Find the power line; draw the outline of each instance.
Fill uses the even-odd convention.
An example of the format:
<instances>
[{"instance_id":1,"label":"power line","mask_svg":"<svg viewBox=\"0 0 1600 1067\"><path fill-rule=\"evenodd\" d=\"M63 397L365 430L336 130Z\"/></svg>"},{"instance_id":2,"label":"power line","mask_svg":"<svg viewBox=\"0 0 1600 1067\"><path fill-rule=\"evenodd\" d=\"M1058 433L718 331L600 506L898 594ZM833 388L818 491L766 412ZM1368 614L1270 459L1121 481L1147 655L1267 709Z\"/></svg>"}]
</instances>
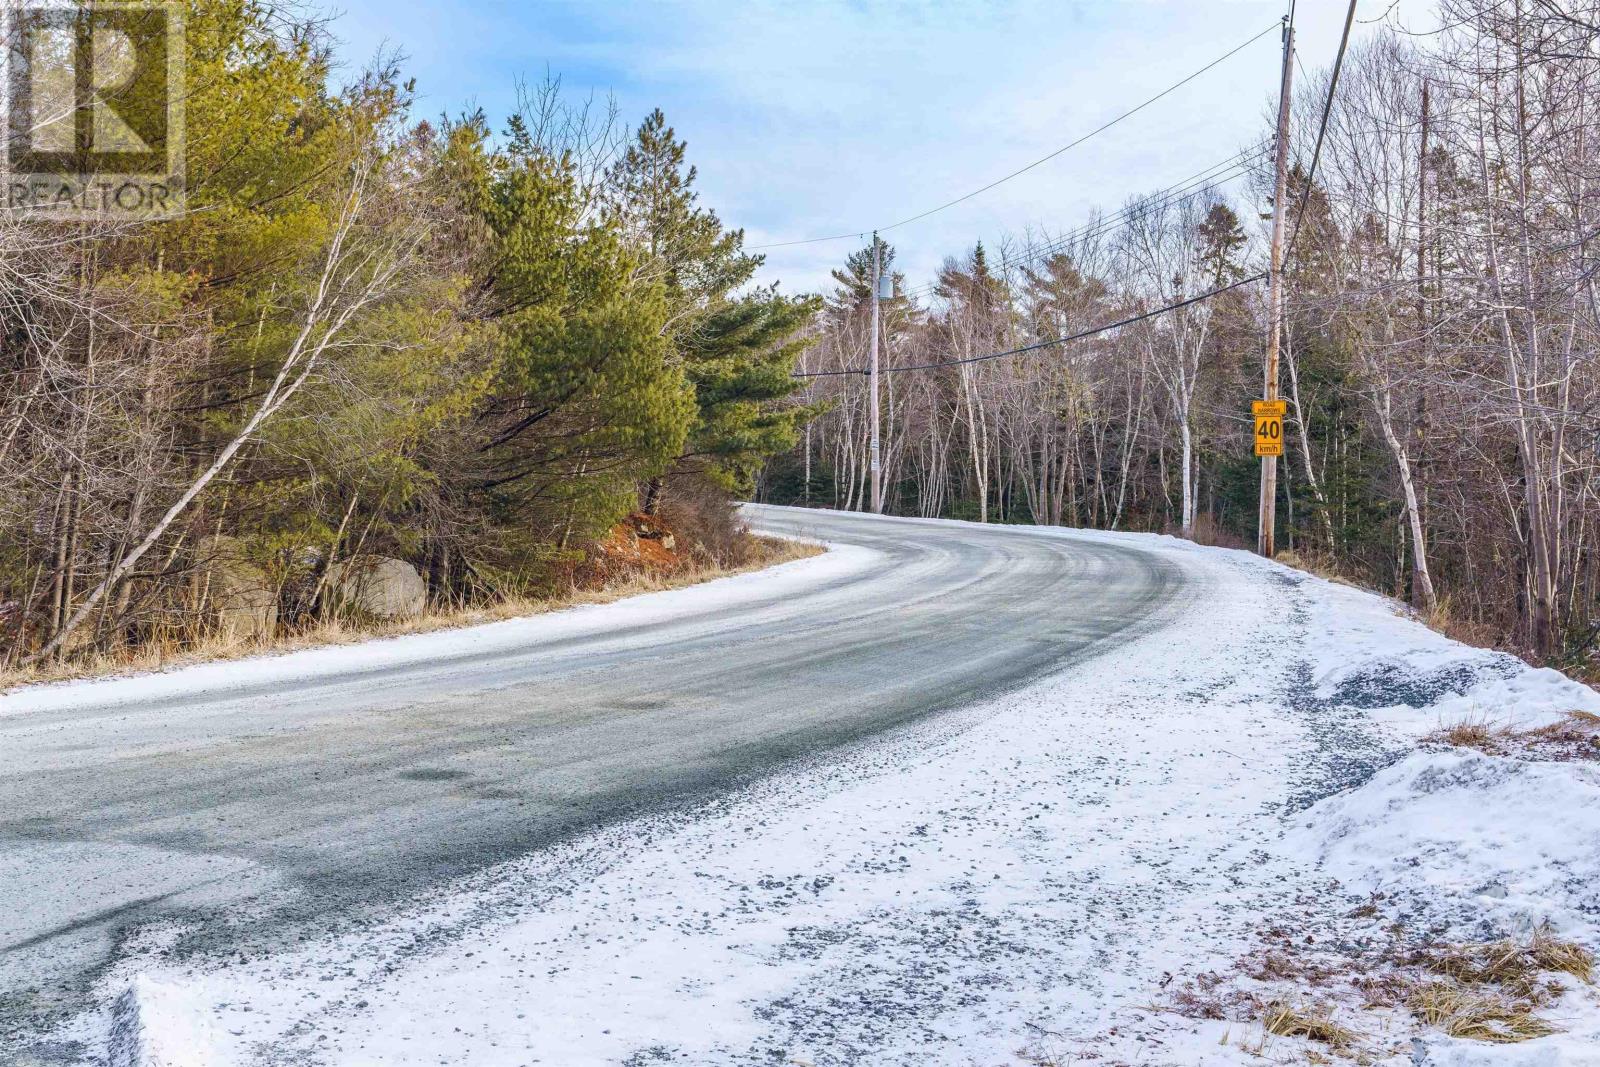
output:
<instances>
[{"instance_id":1,"label":"power line","mask_svg":"<svg viewBox=\"0 0 1600 1067\"><path fill-rule=\"evenodd\" d=\"M1055 242L1015 259L1001 259L998 272L1006 276L1012 269L1023 268L1067 250L1076 242L1093 240L1129 225L1134 219L1133 215L1120 218L1113 217L1100 224L1067 234ZM897 295L913 300L936 295L942 284L936 280ZM1155 210L1195 190L1181 190L1165 200L1152 199L1138 204L1140 210ZM1213 186L1233 180L1249 172L1247 168L1240 168L1234 173L1207 184Z\"/></svg>"},{"instance_id":2,"label":"power line","mask_svg":"<svg viewBox=\"0 0 1600 1067\"><path fill-rule=\"evenodd\" d=\"M1349 40L1358 0L1350 0L1340 43L1332 70L1329 88L1319 126L1319 130L1296 217L1295 225L1284 258L1285 263L1292 255L1305 215L1329 121L1342 66Z\"/></svg>"},{"instance_id":3,"label":"power line","mask_svg":"<svg viewBox=\"0 0 1600 1067\"><path fill-rule=\"evenodd\" d=\"M981 188L940 206L880 228L884 230L891 229L917 221L974 197L1041 165L1114 126L1204 74L1271 31L1275 25L1268 28L1206 66L1098 128L1042 158Z\"/></svg>"},{"instance_id":4,"label":"power line","mask_svg":"<svg viewBox=\"0 0 1600 1067\"><path fill-rule=\"evenodd\" d=\"M1044 341L1014 349L959 359L881 368L879 374L889 374L928 370L986 362L1066 344L1130 325L1199 303L1268 277L1263 272L1210 291L1157 309L1153 309L1121 320L1064 337ZM792 373L792 377L799 379L861 375L868 374L864 369L842 369L836 370Z\"/></svg>"},{"instance_id":5,"label":"power line","mask_svg":"<svg viewBox=\"0 0 1600 1067\"><path fill-rule=\"evenodd\" d=\"M1001 271L1035 262L1070 247L1075 243L1101 236L1124 225L1142 212L1161 207L1203 188L1226 183L1248 172L1249 167L1266 151L1265 147L1246 150L1195 173L1173 185L1153 192L1127 205L1110 215L1094 219L1049 241L1044 245L1016 258L1001 258ZM935 280L904 291L900 296L913 297L930 293L940 286Z\"/></svg>"},{"instance_id":6,"label":"power line","mask_svg":"<svg viewBox=\"0 0 1600 1067\"><path fill-rule=\"evenodd\" d=\"M1129 205L1112 215L1091 221L1015 258L1002 257L999 266L1002 273L1032 264L1069 249L1075 244L1098 238L1130 224L1142 213L1164 207L1201 189L1225 184L1247 173L1250 166L1237 164L1208 174L1205 178L1165 191L1158 192ZM933 294L940 288L941 282L933 281L907 291L901 295L911 298Z\"/></svg>"},{"instance_id":7,"label":"power line","mask_svg":"<svg viewBox=\"0 0 1600 1067\"><path fill-rule=\"evenodd\" d=\"M874 229L880 232L896 228L916 222L984 193L1037 167L1080 145L1141 111L1214 68L1277 28L1279 24L1275 22L1264 30L1177 82L1120 115L1041 158L988 184L938 206L889 224L836 235L747 246L750 251L796 246L850 239L858 239Z\"/></svg>"},{"instance_id":8,"label":"power line","mask_svg":"<svg viewBox=\"0 0 1600 1067\"><path fill-rule=\"evenodd\" d=\"M1018 258L1002 258L1001 271L1035 262L1068 248L1074 243L1104 235L1133 220L1140 213L1161 207L1201 189L1225 184L1247 173L1254 162L1267 152L1265 146L1246 150L1193 174L1172 186L1154 192L1120 209L1111 215L1092 220L1051 240L1042 247L1030 250ZM896 295L906 298L913 298L931 293L941 284L935 280Z\"/></svg>"}]
</instances>

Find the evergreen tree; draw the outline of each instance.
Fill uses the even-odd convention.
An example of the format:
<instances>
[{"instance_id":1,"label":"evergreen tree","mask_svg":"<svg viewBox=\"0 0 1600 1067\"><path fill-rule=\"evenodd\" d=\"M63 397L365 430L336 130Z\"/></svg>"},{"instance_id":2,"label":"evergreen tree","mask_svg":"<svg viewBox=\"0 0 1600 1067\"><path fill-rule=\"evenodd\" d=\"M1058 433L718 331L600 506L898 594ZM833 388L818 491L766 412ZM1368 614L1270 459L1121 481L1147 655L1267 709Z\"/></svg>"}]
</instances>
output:
<instances>
[{"instance_id":1,"label":"evergreen tree","mask_svg":"<svg viewBox=\"0 0 1600 1067\"><path fill-rule=\"evenodd\" d=\"M1212 205L1197 228L1200 242L1197 266L1201 269L1215 289L1244 277L1244 271L1237 258L1237 254L1246 245L1246 238L1237 215L1226 203L1219 201Z\"/></svg>"},{"instance_id":2,"label":"evergreen tree","mask_svg":"<svg viewBox=\"0 0 1600 1067\"><path fill-rule=\"evenodd\" d=\"M864 247L848 254L844 265L829 272L837 285L827 299L826 309L830 318L840 322L865 311L870 305L873 282L873 245L871 241ZM893 265L897 250L880 237L876 238L880 273L894 277Z\"/></svg>"},{"instance_id":3,"label":"evergreen tree","mask_svg":"<svg viewBox=\"0 0 1600 1067\"><path fill-rule=\"evenodd\" d=\"M608 173L606 198L609 214L637 258L635 277L643 282L661 284L668 303L668 332L677 337L693 330L700 315L717 310L733 291L749 282L761 264L762 258L743 253L743 230L724 230L716 213L699 205L696 167L685 165L686 143L678 139L658 108L638 128L633 142Z\"/></svg>"},{"instance_id":4,"label":"evergreen tree","mask_svg":"<svg viewBox=\"0 0 1600 1067\"><path fill-rule=\"evenodd\" d=\"M725 230L716 214L699 203L696 168L686 165L686 143L678 139L660 110L654 110L638 128L634 141L608 174L607 211L638 259L633 278L639 286L659 285L667 310L664 332L671 346L671 358L682 368L694 392L697 413L678 472L703 474L728 489L745 490L763 459L794 446L796 426L807 416L804 408L775 406L798 387L790 375L802 344L795 339L816 308L813 302L783 297L773 286L738 295L763 261L743 251L743 230ZM654 511L662 484L659 478L647 481L644 510Z\"/></svg>"},{"instance_id":5,"label":"evergreen tree","mask_svg":"<svg viewBox=\"0 0 1600 1067\"><path fill-rule=\"evenodd\" d=\"M686 366L694 386L700 414L686 461L700 465L716 484L733 491L746 492L766 459L787 451L796 444L798 427L814 413L809 407L775 404L795 391L794 366L801 351L812 342L800 333L819 308L814 298L781 296L773 285L731 301L705 317L685 347Z\"/></svg>"},{"instance_id":6,"label":"evergreen tree","mask_svg":"<svg viewBox=\"0 0 1600 1067\"><path fill-rule=\"evenodd\" d=\"M513 131L507 149L484 164L465 168L480 184L467 198L480 205L490 247L484 277L497 371L492 401L484 408L473 491L485 495L491 517L498 523L498 559L508 581L536 576L541 544L564 547L600 534L629 510L636 483L660 473L682 450L693 421L693 392L665 337L669 311L661 282L636 282L637 262L611 220L585 221L585 202L572 159L545 150ZM475 151L486 151L479 133Z\"/></svg>"}]
</instances>

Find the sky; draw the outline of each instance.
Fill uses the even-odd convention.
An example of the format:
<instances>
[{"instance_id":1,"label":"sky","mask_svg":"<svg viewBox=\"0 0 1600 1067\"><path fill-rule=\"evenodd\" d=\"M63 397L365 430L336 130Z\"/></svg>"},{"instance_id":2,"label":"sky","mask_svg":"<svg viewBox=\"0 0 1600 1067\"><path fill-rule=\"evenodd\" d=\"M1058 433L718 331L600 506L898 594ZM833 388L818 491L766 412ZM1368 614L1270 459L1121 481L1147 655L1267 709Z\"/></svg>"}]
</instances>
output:
<instances>
[{"instance_id":1,"label":"sky","mask_svg":"<svg viewBox=\"0 0 1600 1067\"><path fill-rule=\"evenodd\" d=\"M572 99L611 98L630 129L657 106L688 146L703 201L754 245L870 231L950 201L1035 161L1160 92L1279 21L1284 0L996 0L987 3L928 0L532 0L341 0L333 29L352 72L382 49L399 50L418 83L420 117L481 107L498 129L515 105L517 84L557 76ZM1256 142L1268 128L1280 70L1279 34L1274 31L1135 116L1011 181L924 220L884 232L911 287L928 282L944 258L1028 232L1059 233L1082 224L1096 207L1113 211L1131 196L1172 185ZM846 255L867 243L865 237L770 249L759 279L793 292L822 290ZM1309 73L1332 64L1346 7L1342 0L1300 0L1296 19L1299 66ZM1394 0L1360 0L1357 38L1370 33ZM1398 18L1425 0L1399 0Z\"/></svg>"}]
</instances>

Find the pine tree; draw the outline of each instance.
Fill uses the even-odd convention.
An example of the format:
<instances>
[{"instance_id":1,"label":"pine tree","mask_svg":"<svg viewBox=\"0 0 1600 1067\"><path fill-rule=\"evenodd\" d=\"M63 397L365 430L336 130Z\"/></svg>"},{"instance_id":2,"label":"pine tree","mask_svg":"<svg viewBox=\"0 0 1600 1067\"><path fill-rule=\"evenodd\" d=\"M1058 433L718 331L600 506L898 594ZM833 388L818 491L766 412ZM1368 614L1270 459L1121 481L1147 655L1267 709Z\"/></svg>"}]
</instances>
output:
<instances>
[{"instance_id":1,"label":"pine tree","mask_svg":"<svg viewBox=\"0 0 1600 1067\"><path fill-rule=\"evenodd\" d=\"M634 141L608 174L606 199L609 215L638 259L634 277L644 282L660 282L669 305L668 332L677 337L693 329L698 315L715 310L735 290L749 282L763 260L742 252L743 230L724 230L717 215L699 204L696 167L685 165L686 145L666 123L663 113L657 108L639 125Z\"/></svg>"},{"instance_id":2,"label":"pine tree","mask_svg":"<svg viewBox=\"0 0 1600 1067\"><path fill-rule=\"evenodd\" d=\"M830 318L841 321L865 312L870 305L872 291L874 250L870 240L865 247L848 254L843 267L833 269L830 273L836 284L834 292L827 297L826 306ZM880 273L894 277L893 265L896 255L896 249L880 237L876 239Z\"/></svg>"},{"instance_id":3,"label":"pine tree","mask_svg":"<svg viewBox=\"0 0 1600 1067\"><path fill-rule=\"evenodd\" d=\"M475 492L486 494L491 515L500 522L503 566L514 569L538 560L540 544L566 545L599 534L629 511L636 483L659 474L682 450L694 420L693 391L667 340L668 304L661 281L638 281L637 263L613 220L585 221L585 204L573 164L512 133L508 148L488 166L470 168L484 185L468 198L481 204L492 250L485 275L498 369L493 402L486 408Z\"/></svg>"},{"instance_id":4,"label":"pine tree","mask_svg":"<svg viewBox=\"0 0 1600 1067\"><path fill-rule=\"evenodd\" d=\"M638 128L634 141L608 174L607 211L639 260L633 276L639 285L659 285L667 306L666 332L673 360L681 366L695 394L698 414L677 471L704 474L727 489L746 489L763 459L792 447L803 409L780 410L774 405L797 387L790 374L802 345L794 340L816 308L812 302L784 297L772 286L737 295L759 269L763 258L743 252L743 230L724 230L718 215L699 204L696 168L686 164L686 148L658 108ZM645 490L645 511L655 510L663 484L651 478Z\"/></svg>"}]
</instances>

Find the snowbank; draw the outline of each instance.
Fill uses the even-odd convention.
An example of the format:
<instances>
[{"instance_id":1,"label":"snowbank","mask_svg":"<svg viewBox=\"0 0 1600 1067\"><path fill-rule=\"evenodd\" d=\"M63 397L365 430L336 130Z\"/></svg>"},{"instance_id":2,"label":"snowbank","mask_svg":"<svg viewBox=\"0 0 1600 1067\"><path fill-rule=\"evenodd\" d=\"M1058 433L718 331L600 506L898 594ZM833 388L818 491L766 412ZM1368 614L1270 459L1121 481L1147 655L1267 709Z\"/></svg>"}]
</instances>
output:
<instances>
[{"instance_id":1,"label":"snowbank","mask_svg":"<svg viewBox=\"0 0 1600 1067\"><path fill-rule=\"evenodd\" d=\"M214 1030L201 1006L194 1002L194 992L140 975L117 1000L113 1009L108 1051L108 1067L227 1067L232 1061L219 1047Z\"/></svg>"},{"instance_id":2,"label":"snowbank","mask_svg":"<svg viewBox=\"0 0 1600 1067\"><path fill-rule=\"evenodd\" d=\"M527 649L541 643L601 632L625 620L630 627L649 626L688 612L721 611L753 600L802 591L872 570L882 557L862 547L839 545L821 555L715 580L696 587L645 594L608 604L580 606L548 614L446 630L192 666L159 673L27 686L0 695L0 715L79 708L106 708L187 697L210 697L254 690L269 691L275 685L312 679L333 681L420 663L437 663Z\"/></svg>"},{"instance_id":3,"label":"snowbank","mask_svg":"<svg viewBox=\"0 0 1600 1067\"><path fill-rule=\"evenodd\" d=\"M1521 938L1547 921L1559 936L1600 949L1600 763L1542 761L1485 754L1471 749L1432 746L1414 750L1354 789L1331 796L1295 816L1280 846L1284 854L1338 880L1344 892L1363 895L1379 894L1417 930L1458 942ZM1404 608L1382 598L1319 581L1309 630L1325 637L1309 644L1317 696L1331 706L1356 707L1399 737L1414 738L1446 726L1469 722L1524 730L1554 723L1570 711L1600 711L1600 694L1552 670L1531 668L1512 657L1461 646L1406 620ZM1561 1033L1517 1045L1490 1045L1426 1032L1416 1039L1412 1060L1420 1067L1593 1067L1600 1064L1600 996L1582 987L1568 993L1551 1015Z\"/></svg>"},{"instance_id":4,"label":"snowbank","mask_svg":"<svg viewBox=\"0 0 1600 1067\"><path fill-rule=\"evenodd\" d=\"M1302 848L1350 889L1411 897L1417 904L1468 921L1491 920L1508 931L1527 930L1548 919L1564 934L1599 944L1600 922L1600 764L1536 763L1458 750L1416 752L1350 793L1332 797L1305 813L1301 826L1289 835L1289 846Z\"/></svg>"},{"instance_id":5,"label":"snowbank","mask_svg":"<svg viewBox=\"0 0 1600 1067\"><path fill-rule=\"evenodd\" d=\"M1392 599L1284 568L1275 569L1308 594L1301 602L1306 631L1300 646L1316 696L1330 703L1367 711L1411 738L1435 729L1441 721L1486 720L1513 726L1540 726L1571 710L1600 711L1600 693L1549 668L1532 668L1512 655L1462 645L1424 626L1407 607Z\"/></svg>"}]
</instances>

